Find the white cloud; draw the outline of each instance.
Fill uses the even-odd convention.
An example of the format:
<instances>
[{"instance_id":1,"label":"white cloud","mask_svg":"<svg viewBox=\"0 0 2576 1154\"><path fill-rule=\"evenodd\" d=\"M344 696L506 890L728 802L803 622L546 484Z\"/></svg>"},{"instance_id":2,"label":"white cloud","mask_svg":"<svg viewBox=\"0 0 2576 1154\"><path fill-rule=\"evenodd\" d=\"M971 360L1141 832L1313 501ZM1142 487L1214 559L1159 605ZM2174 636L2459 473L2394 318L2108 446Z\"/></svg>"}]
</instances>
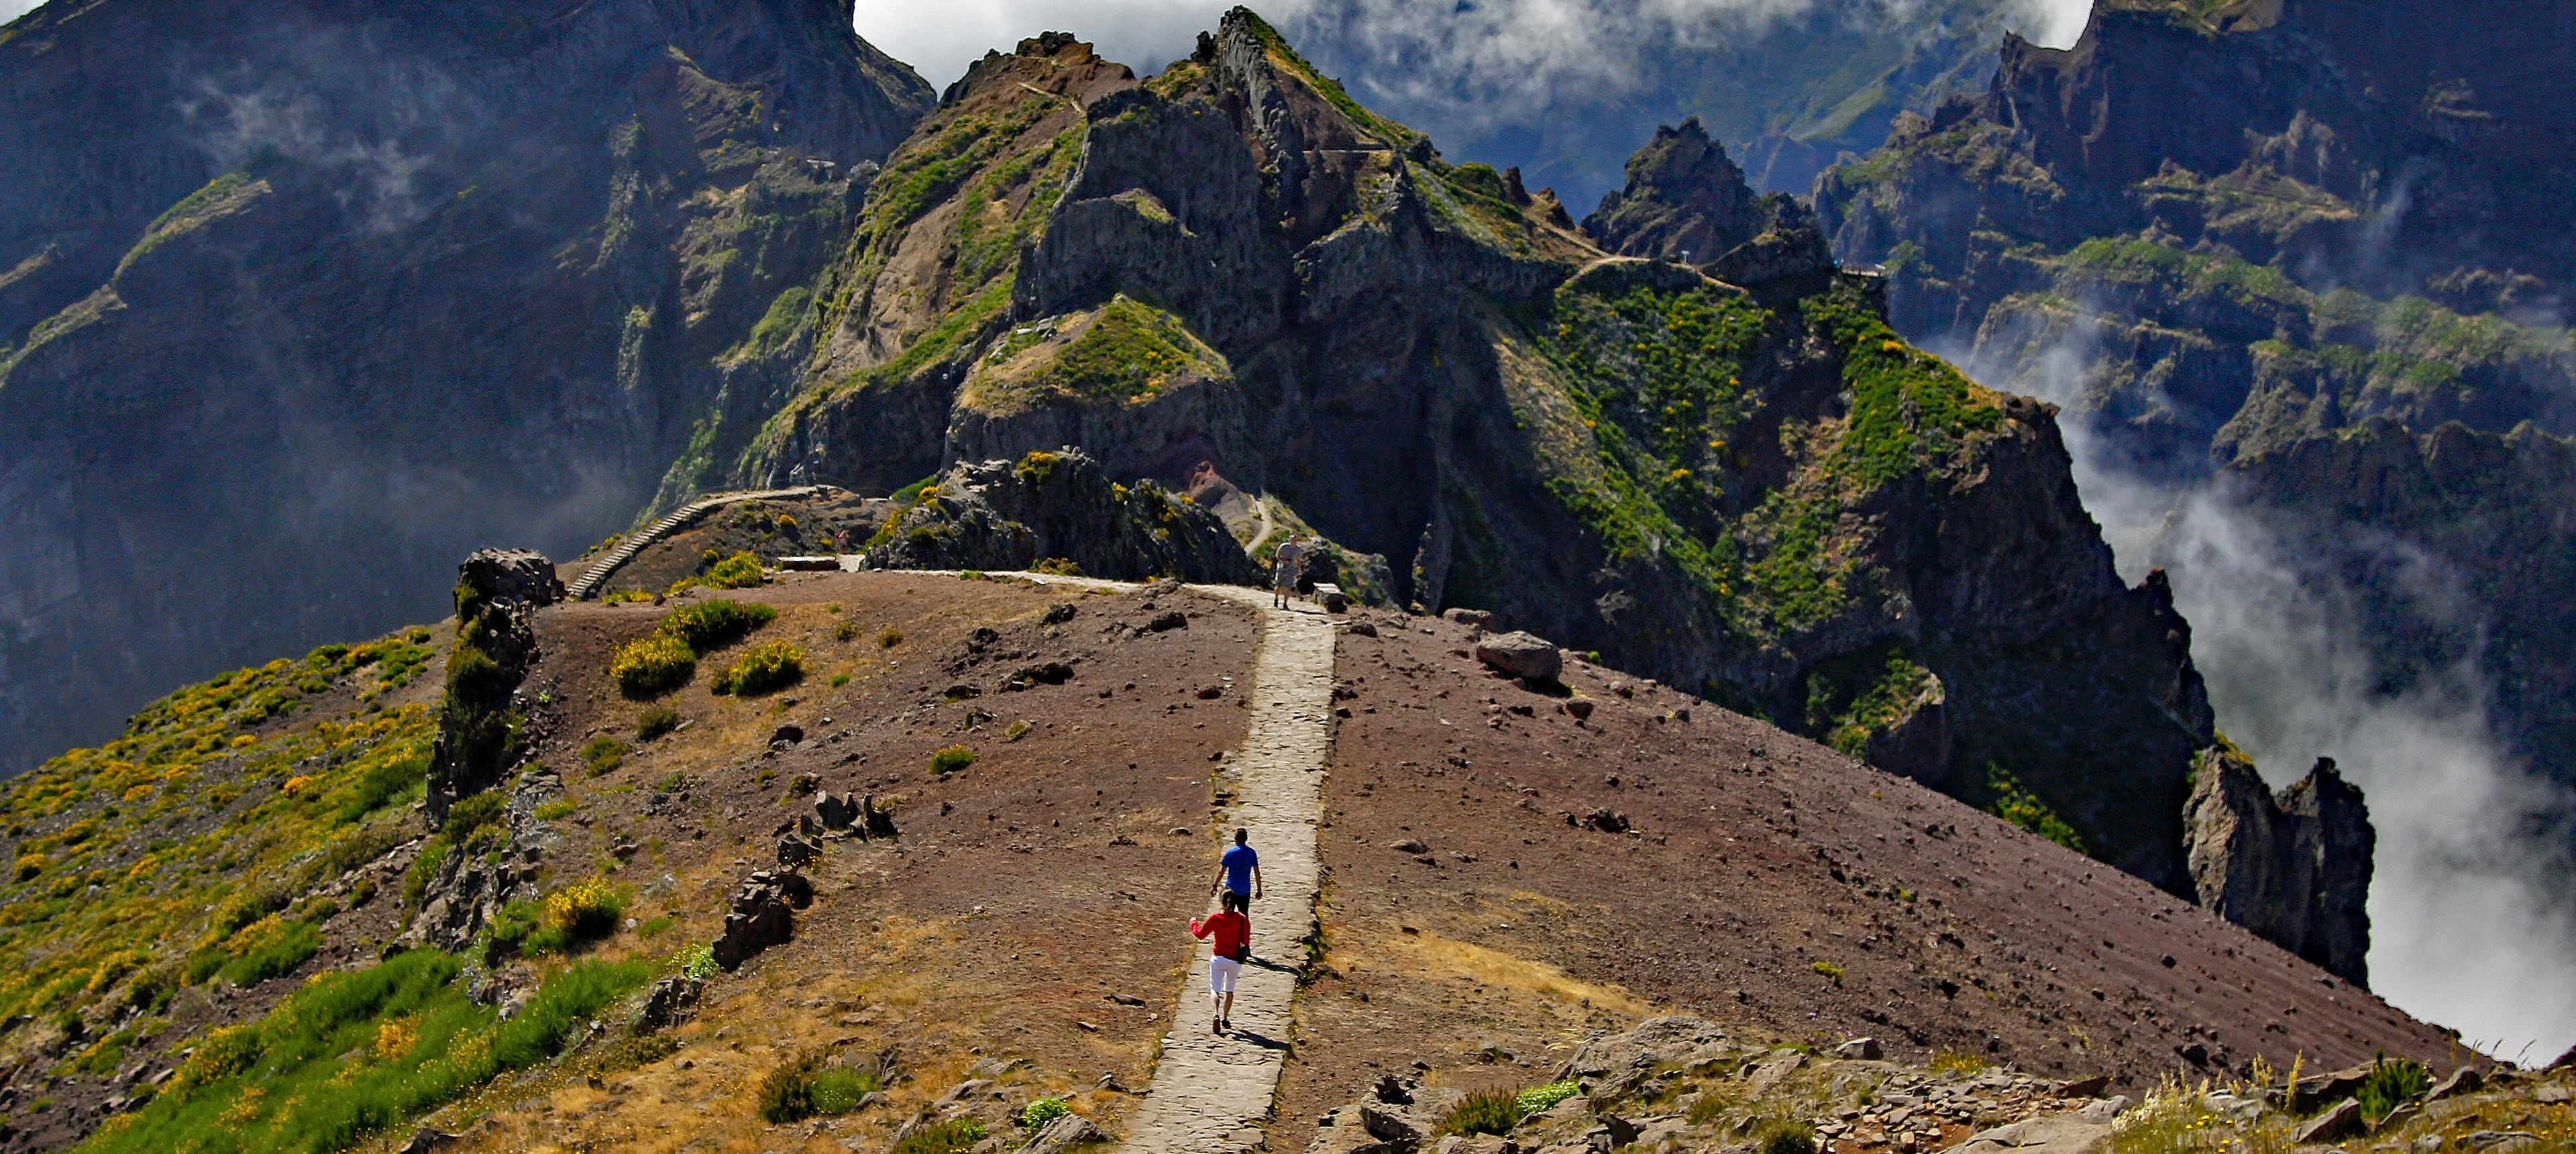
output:
<instances>
[{"instance_id":1,"label":"white cloud","mask_svg":"<svg viewBox=\"0 0 2576 1154\"><path fill-rule=\"evenodd\" d=\"M0 0L0 24L5 24L40 6L43 0Z\"/></svg>"}]
</instances>

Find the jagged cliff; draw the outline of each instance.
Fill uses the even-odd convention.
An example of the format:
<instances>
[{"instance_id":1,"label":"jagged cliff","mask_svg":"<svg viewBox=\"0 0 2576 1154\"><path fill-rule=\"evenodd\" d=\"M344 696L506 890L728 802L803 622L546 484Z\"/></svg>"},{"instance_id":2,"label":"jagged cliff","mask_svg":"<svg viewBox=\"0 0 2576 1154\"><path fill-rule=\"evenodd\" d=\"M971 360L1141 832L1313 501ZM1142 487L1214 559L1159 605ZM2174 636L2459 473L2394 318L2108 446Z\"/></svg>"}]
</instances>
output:
<instances>
[{"instance_id":1,"label":"jagged cliff","mask_svg":"<svg viewBox=\"0 0 2576 1154\"><path fill-rule=\"evenodd\" d=\"M2180 821L2189 758L2211 735L2183 624L2158 581L2124 589L2074 491L2050 409L1978 388L1886 327L1876 279L1836 273L1811 222L1791 201L1758 198L1694 125L1665 132L1632 165L1633 184L1595 220L1609 245L1656 254L1705 243L1711 271L1611 254L1515 173L1445 162L1427 138L1358 106L1248 11L1236 10L1191 58L1147 80L1054 33L979 62L887 164L850 248L798 323L815 347L799 395L759 428L729 427L729 480L897 487L948 466L1077 444L1115 480L1151 479L1174 491L1240 493L1326 535L1350 562L1329 576L1364 588L1361 560L1385 557L1394 601L1481 608L1608 661L1716 695L1961 794L2060 815L2104 859L2186 892Z\"/></svg>"},{"instance_id":2,"label":"jagged cliff","mask_svg":"<svg viewBox=\"0 0 2576 1154\"><path fill-rule=\"evenodd\" d=\"M823 0L771 0L719 8L646 0L594 4L162 5L102 0L48 4L0 31L0 461L0 773L113 729L115 720L177 681L441 612L447 564L496 537L568 553L631 518L710 400L776 389L745 367L780 331L761 322L834 254L871 170L931 101L923 82L852 35L846 8Z\"/></svg>"},{"instance_id":3,"label":"jagged cliff","mask_svg":"<svg viewBox=\"0 0 2576 1154\"><path fill-rule=\"evenodd\" d=\"M2431 674L2463 667L2490 692L2485 715L2512 754L2563 782L2576 781L2564 735L2576 731L2576 708L2549 671L2576 662L2558 611L2576 592L2558 554L2547 469L2576 425L2576 359L2562 311L2576 284L2576 239L2560 209L2576 187L2563 155L2576 110L2543 62L2576 52L2569 4L2471 12L2427 3L2272 0L2209 7L2122 0L2097 6L2082 42L2062 52L2007 38L1989 89L1898 120L1881 150L1818 179L1816 209L1843 260L1886 265L1894 324L1912 338L1957 351L1979 379L2061 400L2099 448L2096 466L2165 494L2208 493L2278 537L2316 593L2358 608L2348 630L2368 648L2383 696L2401 698Z\"/></svg>"},{"instance_id":4,"label":"jagged cliff","mask_svg":"<svg viewBox=\"0 0 2576 1154\"><path fill-rule=\"evenodd\" d=\"M2360 791L2343 780L2331 759L2319 759L2304 779L2276 793L2268 789L2251 761L2231 748L2213 747L2196 762L2187 836L2191 871L2200 905L2366 989L2369 918L2366 908L2376 840Z\"/></svg>"}]
</instances>

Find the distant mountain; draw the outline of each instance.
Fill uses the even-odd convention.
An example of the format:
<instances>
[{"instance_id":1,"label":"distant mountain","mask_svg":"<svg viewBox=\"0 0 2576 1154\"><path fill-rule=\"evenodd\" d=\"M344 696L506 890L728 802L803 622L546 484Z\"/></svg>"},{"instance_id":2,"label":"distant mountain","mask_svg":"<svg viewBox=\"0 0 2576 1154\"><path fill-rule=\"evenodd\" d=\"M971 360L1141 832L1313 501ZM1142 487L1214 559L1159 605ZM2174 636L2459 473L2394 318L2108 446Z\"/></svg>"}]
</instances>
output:
<instances>
[{"instance_id":1,"label":"distant mountain","mask_svg":"<svg viewBox=\"0 0 2576 1154\"><path fill-rule=\"evenodd\" d=\"M1657 127L1696 117L1740 159L1754 190L1806 193L1815 175L1844 152L1865 153L1881 143L1898 112L1928 110L1949 94L1982 90L1994 68L1994 52L2008 29L2035 35L2036 8L2021 0L1819 0L1785 12L1713 10L1651 21L1637 11L1581 10L1602 25L1579 32L1505 26L1515 38L1590 46L1590 53L1529 66L1518 61L1533 46L1513 42L1504 61L1475 58L1479 13L1466 4L1454 12L1355 0L1320 2L1285 25L1326 72L1336 74L1369 106L1432 132L1457 159L1521 167L1531 187L1554 186L1579 214L1619 183L1626 156Z\"/></svg>"},{"instance_id":2,"label":"distant mountain","mask_svg":"<svg viewBox=\"0 0 2576 1154\"><path fill-rule=\"evenodd\" d=\"M447 566L494 539L568 551L627 522L690 436L689 417L708 398L767 387L727 370L729 353L770 339L760 320L836 252L871 169L933 102L925 83L851 34L846 9L824 0L768 0L714 7L666 2L153 4L132 0L57 0L0 30L0 529L0 773L113 731L124 714L180 681L444 612Z\"/></svg>"},{"instance_id":3,"label":"distant mountain","mask_svg":"<svg viewBox=\"0 0 2576 1154\"><path fill-rule=\"evenodd\" d=\"M1820 180L1816 205L1842 259L1888 266L1894 323L1913 338L1956 350L1985 381L2069 400L2069 416L2103 439L2112 468L2176 490L2216 484L2278 534L2320 598L2343 598L2389 698L2426 688L2466 661L2487 688L2486 715L2511 752L2563 782L2576 783L2576 571L2565 563L2566 436L2576 432L2576 355L2561 311L2576 292L2576 235L2563 209L2576 195L2576 94L2563 63L2576 53L2576 7L2562 2L2510 10L2292 0L2207 5L2124 0L2099 6L2080 43L2063 52L2008 40L1989 91L1949 98L1928 116L1903 115L1881 150Z\"/></svg>"}]
</instances>

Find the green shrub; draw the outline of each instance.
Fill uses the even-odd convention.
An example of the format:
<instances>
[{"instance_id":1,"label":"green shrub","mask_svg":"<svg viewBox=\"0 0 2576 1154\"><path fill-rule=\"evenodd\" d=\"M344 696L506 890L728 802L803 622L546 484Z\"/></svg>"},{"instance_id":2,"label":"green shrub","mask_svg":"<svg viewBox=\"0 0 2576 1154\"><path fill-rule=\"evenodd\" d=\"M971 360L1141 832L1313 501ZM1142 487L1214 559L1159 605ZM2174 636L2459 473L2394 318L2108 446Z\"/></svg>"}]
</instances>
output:
<instances>
[{"instance_id":1,"label":"green shrub","mask_svg":"<svg viewBox=\"0 0 2576 1154\"><path fill-rule=\"evenodd\" d=\"M398 800L404 800L424 786L429 759L425 753L414 753L408 756L375 760L370 762L339 809L339 821L354 822Z\"/></svg>"},{"instance_id":2,"label":"green shrub","mask_svg":"<svg viewBox=\"0 0 2576 1154\"><path fill-rule=\"evenodd\" d=\"M1817 1154L1818 1147L1810 1127L1803 1123L1781 1123L1767 1129L1759 1143L1760 1154Z\"/></svg>"},{"instance_id":3,"label":"green shrub","mask_svg":"<svg viewBox=\"0 0 2576 1154\"><path fill-rule=\"evenodd\" d=\"M971 1149L985 1137L984 1126L978 1118L967 1116L916 1127L889 1150L887 1154L954 1154Z\"/></svg>"},{"instance_id":4,"label":"green shrub","mask_svg":"<svg viewBox=\"0 0 2576 1154\"><path fill-rule=\"evenodd\" d=\"M806 652L800 647L784 640L770 642L746 652L716 678L712 688L716 693L749 696L771 692L796 683L803 677Z\"/></svg>"},{"instance_id":5,"label":"green shrub","mask_svg":"<svg viewBox=\"0 0 2576 1154\"><path fill-rule=\"evenodd\" d=\"M672 959L672 967L680 976L701 980L712 977L721 969L714 958L711 943L697 942L674 955Z\"/></svg>"},{"instance_id":6,"label":"green shrub","mask_svg":"<svg viewBox=\"0 0 2576 1154\"><path fill-rule=\"evenodd\" d=\"M1986 790L1992 800L1986 808L1991 813L2017 826L2080 854L2089 852L2077 831L2035 794L2022 785L2014 774L1992 761L1986 765Z\"/></svg>"},{"instance_id":7,"label":"green shrub","mask_svg":"<svg viewBox=\"0 0 2576 1154\"><path fill-rule=\"evenodd\" d=\"M603 734L586 743L582 750L582 755L594 776L603 775L613 771L622 765L622 758L627 749L623 742Z\"/></svg>"},{"instance_id":8,"label":"green shrub","mask_svg":"<svg viewBox=\"0 0 2576 1154\"><path fill-rule=\"evenodd\" d=\"M678 637L656 632L619 647L612 660L610 673L622 692L633 697L651 697L676 689L685 684L694 673L696 657L690 646Z\"/></svg>"},{"instance_id":9,"label":"green shrub","mask_svg":"<svg viewBox=\"0 0 2576 1154\"><path fill-rule=\"evenodd\" d=\"M570 815L577 810L578 806L572 799L559 797L539 804L533 809L533 817L543 821L554 821Z\"/></svg>"},{"instance_id":10,"label":"green shrub","mask_svg":"<svg viewBox=\"0 0 2576 1154\"><path fill-rule=\"evenodd\" d=\"M1838 988L1843 984L1844 970L1836 963L1819 959L1811 962L1810 969L1814 972L1826 977Z\"/></svg>"},{"instance_id":11,"label":"green shrub","mask_svg":"<svg viewBox=\"0 0 2576 1154\"><path fill-rule=\"evenodd\" d=\"M835 626L833 636L835 641L845 643L854 639L857 634L857 626L850 622L844 621Z\"/></svg>"},{"instance_id":12,"label":"green shrub","mask_svg":"<svg viewBox=\"0 0 2576 1154\"><path fill-rule=\"evenodd\" d=\"M2421 1064L2404 1057L2390 1059L2383 1053L2376 1056L2356 1095L2364 1116L2374 1121L2385 1118L2399 1104L2429 1088L2431 1082L2429 1071Z\"/></svg>"},{"instance_id":13,"label":"green shrub","mask_svg":"<svg viewBox=\"0 0 2576 1154\"><path fill-rule=\"evenodd\" d=\"M742 637L774 620L777 612L771 607L760 603L715 599L684 607L665 616L658 628L661 633L678 639L694 653L705 653Z\"/></svg>"},{"instance_id":14,"label":"green shrub","mask_svg":"<svg viewBox=\"0 0 2576 1154\"><path fill-rule=\"evenodd\" d=\"M901 643L904 639L904 635L894 627L888 626L881 630L877 638L881 648L890 648Z\"/></svg>"},{"instance_id":15,"label":"green shrub","mask_svg":"<svg viewBox=\"0 0 2576 1154\"><path fill-rule=\"evenodd\" d=\"M427 885L437 876L451 850L450 844L441 837L428 842L406 872L403 884L402 898L405 909L417 910L422 904Z\"/></svg>"},{"instance_id":16,"label":"green shrub","mask_svg":"<svg viewBox=\"0 0 2576 1154\"><path fill-rule=\"evenodd\" d=\"M836 1116L855 1110L865 1095L879 1088L875 1077L844 1067L835 1066L824 1069L815 1076L812 1087L812 1099L817 1115Z\"/></svg>"},{"instance_id":17,"label":"green shrub","mask_svg":"<svg viewBox=\"0 0 2576 1154\"><path fill-rule=\"evenodd\" d=\"M502 824L506 817L507 796L504 791L495 789L482 791L456 800L450 805L440 830L441 836L455 844L467 844L475 833L485 828Z\"/></svg>"},{"instance_id":18,"label":"green shrub","mask_svg":"<svg viewBox=\"0 0 2576 1154\"><path fill-rule=\"evenodd\" d=\"M1025 1106L1020 1119L1022 1126L1031 1130L1039 1129L1048 1123L1072 1112L1066 1102L1059 1098L1043 1097L1031 1101Z\"/></svg>"},{"instance_id":19,"label":"green shrub","mask_svg":"<svg viewBox=\"0 0 2576 1154\"><path fill-rule=\"evenodd\" d=\"M758 556L748 551L741 551L709 567L700 579L703 584L714 588L731 589L751 588L760 585L762 580L762 566Z\"/></svg>"},{"instance_id":20,"label":"green shrub","mask_svg":"<svg viewBox=\"0 0 2576 1154\"><path fill-rule=\"evenodd\" d=\"M862 1096L878 1087L871 1078L850 1069L830 1063L828 1051L816 1049L805 1052L767 1072L754 1089L759 1115L770 1124L783 1124L811 1117L844 1114L856 1108Z\"/></svg>"},{"instance_id":21,"label":"green shrub","mask_svg":"<svg viewBox=\"0 0 2576 1154\"><path fill-rule=\"evenodd\" d=\"M943 775L963 770L976 762L977 753L961 745L951 745L935 752L929 760L929 770L935 774Z\"/></svg>"},{"instance_id":22,"label":"green shrub","mask_svg":"<svg viewBox=\"0 0 2576 1154\"><path fill-rule=\"evenodd\" d=\"M652 741L677 729L682 717L674 710L660 705L644 710L638 719L636 731L638 741Z\"/></svg>"},{"instance_id":23,"label":"green shrub","mask_svg":"<svg viewBox=\"0 0 2576 1154\"><path fill-rule=\"evenodd\" d=\"M1499 1135L1507 1134L1520 1120L1521 1114L1516 1095L1504 1090L1482 1090L1469 1093L1447 1112L1439 1125L1438 1134L1461 1135L1472 1133Z\"/></svg>"},{"instance_id":24,"label":"green shrub","mask_svg":"<svg viewBox=\"0 0 2576 1154\"><path fill-rule=\"evenodd\" d=\"M226 948L232 955L218 972L224 980L237 987L248 987L292 972L320 950L322 939L318 930L310 923L298 920L284 920L273 915L244 928Z\"/></svg>"}]
</instances>

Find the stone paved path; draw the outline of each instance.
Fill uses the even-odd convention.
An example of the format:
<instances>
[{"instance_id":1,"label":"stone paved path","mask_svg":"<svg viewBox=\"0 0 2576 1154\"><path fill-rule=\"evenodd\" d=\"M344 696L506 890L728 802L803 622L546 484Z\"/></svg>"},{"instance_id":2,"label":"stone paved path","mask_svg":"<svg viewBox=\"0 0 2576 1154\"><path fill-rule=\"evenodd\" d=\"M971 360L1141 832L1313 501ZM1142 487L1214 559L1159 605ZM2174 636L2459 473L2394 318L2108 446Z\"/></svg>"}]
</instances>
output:
<instances>
[{"instance_id":1,"label":"stone paved path","mask_svg":"<svg viewBox=\"0 0 2576 1154\"><path fill-rule=\"evenodd\" d=\"M1198 943L1147 1096L1122 1146L1135 1154L1225 1154L1260 1145L1287 1050L1297 969L1316 917L1319 865L1317 837L1322 780L1329 753L1335 634L1330 620L1310 605L1284 611L1273 609L1266 591L1214 586L1192 587L1251 605L1262 614L1261 647L1254 664L1246 741L1232 764L1239 769L1236 804L1218 830L1244 827L1260 857L1265 893L1251 908L1253 960L1243 966L1228 1034L1215 1035L1207 989L1208 949Z\"/></svg>"}]
</instances>

